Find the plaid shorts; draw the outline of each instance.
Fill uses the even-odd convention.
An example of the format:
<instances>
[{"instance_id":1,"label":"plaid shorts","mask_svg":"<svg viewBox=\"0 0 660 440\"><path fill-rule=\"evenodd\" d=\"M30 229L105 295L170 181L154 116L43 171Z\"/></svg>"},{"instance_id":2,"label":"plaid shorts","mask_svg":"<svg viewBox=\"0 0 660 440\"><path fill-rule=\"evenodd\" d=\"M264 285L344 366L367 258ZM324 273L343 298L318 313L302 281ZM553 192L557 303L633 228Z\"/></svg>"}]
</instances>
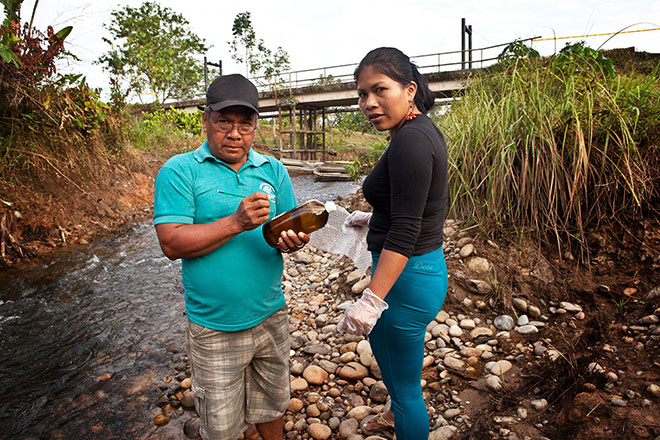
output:
<instances>
[{"instance_id":1,"label":"plaid shorts","mask_svg":"<svg viewBox=\"0 0 660 440\"><path fill-rule=\"evenodd\" d=\"M257 326L241 331L228 332L209 329L188 321L187 349L192 371L192 389L195 394L195 407L200 417L202 438L208 440L215 439L228 440L237 439L251 424L269 422L283 415L290 401L289 356L290 347L287 308L285 306Z\"/></svg>"}]
</instances>

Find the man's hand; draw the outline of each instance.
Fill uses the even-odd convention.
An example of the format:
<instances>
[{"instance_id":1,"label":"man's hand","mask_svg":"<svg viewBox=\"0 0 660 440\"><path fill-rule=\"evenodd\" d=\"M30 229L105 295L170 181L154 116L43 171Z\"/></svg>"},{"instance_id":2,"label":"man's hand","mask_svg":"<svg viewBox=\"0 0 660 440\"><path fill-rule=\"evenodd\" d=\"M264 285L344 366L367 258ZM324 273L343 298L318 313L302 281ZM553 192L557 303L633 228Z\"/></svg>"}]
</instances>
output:
<instances>
[{"instance_id":1,"label":"man's hand","mask_svg":"<svg viewBox=\"0 0 660 440\"><path fill-rule=\"evenodd\" d=\"M245 231L254 229L267 221L268 221L270 212L270 200L267 194L256 192L242 199L236 211L232 216L241 230Z\"/></svg>"},{"instance_id":2,"label":"man's hand","mask_svg":"<svg viewBox=\"0 0 660 440\"><path fill-rule=\"evenodd\" d=\"M309 235L303 232L296 233L291 229L287 231L282 231L280 236L278 239L278 246L281 252L290 253L298 250L302 248L310 239Z\"/></svg>"}]
</instances>

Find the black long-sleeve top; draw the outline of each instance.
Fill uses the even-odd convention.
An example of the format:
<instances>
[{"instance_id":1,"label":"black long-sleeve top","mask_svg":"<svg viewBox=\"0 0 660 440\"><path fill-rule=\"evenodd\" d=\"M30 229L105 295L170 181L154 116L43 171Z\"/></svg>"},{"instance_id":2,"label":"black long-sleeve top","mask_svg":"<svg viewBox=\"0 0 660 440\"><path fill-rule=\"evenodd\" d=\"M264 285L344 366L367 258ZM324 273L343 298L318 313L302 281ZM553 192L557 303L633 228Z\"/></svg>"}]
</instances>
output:
<instances>
[{"instance_id":1,"label":"black long-sleeve top","mask_svg":"<svg viewBox=\"0 0 660 440\"><path fill-rule=\"evenodd\" d=\"M365 179L363 185L363 193L367 202L373 207L373 214L369 223L367 242L369 251L380 252L384 249L394 251L407 257L424 254L439 248L443 242L443 226L447 202L447 189L448 185L446 144L441 133L425 115L419 115L414 119L407 121L391 140L390 144L373 169Z\"/></svg>"}]
</instances>

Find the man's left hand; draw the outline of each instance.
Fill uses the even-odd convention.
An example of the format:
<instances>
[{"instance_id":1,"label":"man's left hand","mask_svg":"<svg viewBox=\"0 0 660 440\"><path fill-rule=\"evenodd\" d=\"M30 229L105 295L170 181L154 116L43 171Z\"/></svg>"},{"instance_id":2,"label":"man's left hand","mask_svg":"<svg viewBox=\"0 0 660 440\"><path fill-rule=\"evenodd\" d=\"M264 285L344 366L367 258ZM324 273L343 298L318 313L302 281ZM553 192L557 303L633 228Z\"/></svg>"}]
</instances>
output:
<instances>
[{"instance_id":1,"label":"man's left hand","mask_svg":"<svg viewBox=\"0 0 660 440\"><path fill-rule=\"evenodd\" d=\"M302 248L310 239L309 235L302 232L300 232L297 234L292 230L282 232L278 240L278 245L281 252L288 253L294 252Z\"/></svg>"}]
</instances>

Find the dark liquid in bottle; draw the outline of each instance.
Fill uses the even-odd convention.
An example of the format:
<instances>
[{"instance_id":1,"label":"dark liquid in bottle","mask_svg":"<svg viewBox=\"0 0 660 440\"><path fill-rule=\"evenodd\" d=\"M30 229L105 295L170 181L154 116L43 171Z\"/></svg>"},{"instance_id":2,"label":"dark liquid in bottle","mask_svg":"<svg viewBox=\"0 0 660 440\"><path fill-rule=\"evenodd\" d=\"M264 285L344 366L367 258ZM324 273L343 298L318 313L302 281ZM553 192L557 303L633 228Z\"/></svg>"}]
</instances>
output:
<instances>
[{"instance_id":1,"label":"dark liquid in bottle","mask_svg":"<svg viewBox=\"0 0 660 440\"><path fill-rule=\"evenodd\" d=\"M263 225L263 235L269 245L275 248L278 248L278 240L282 231L286 231L290 229L296 232L303 232L308 234L321 228L327 223L328 217L328 213L323 203L315 200L311 200L291 210L277 216L272 219Z\"/></svg>"}]
</instances>

